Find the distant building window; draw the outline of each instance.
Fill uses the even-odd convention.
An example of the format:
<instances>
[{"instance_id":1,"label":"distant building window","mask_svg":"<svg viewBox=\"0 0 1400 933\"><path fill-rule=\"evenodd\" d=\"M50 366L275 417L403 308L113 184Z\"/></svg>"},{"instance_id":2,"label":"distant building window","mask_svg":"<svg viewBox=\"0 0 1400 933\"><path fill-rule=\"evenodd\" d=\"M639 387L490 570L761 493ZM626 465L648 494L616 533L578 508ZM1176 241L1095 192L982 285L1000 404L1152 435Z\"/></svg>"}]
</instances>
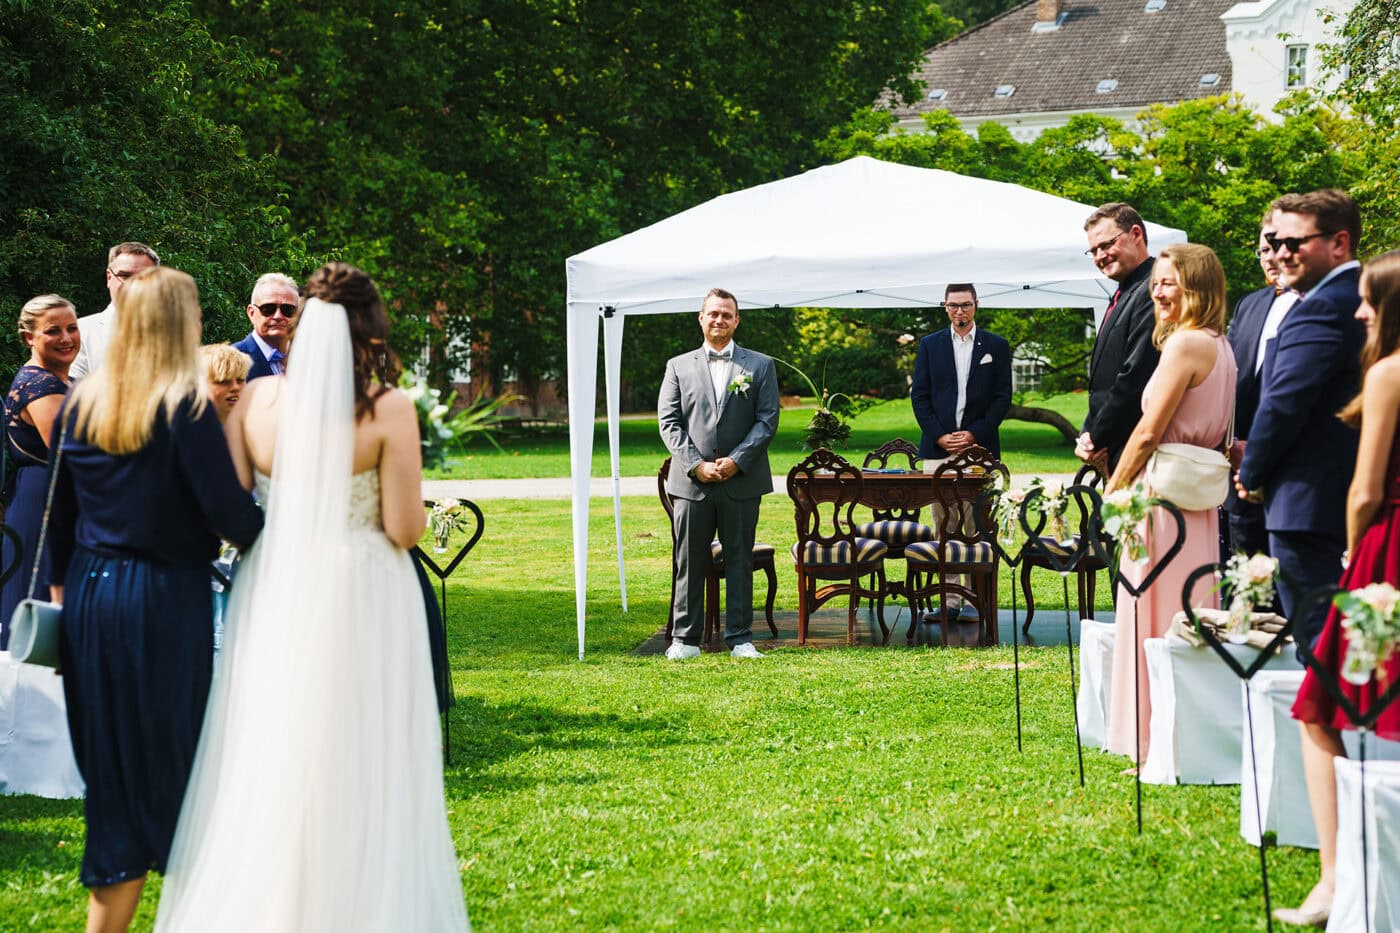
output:
<instances>
[{"instance_id":1,"label":"distant building window","mask_svg":"<svg viewBox=\"0 0 1400 933\"><path fill-rule=\"evenodd\" d=\"M1027 344L1018 348L1012 359L1012 389L1015 393L1040 391L1043 377L1049 368L1048 363L1041 355L1041 346L1034 344Z\"/></svg>"},{"instance_id":2,"label":"distant building window","mask_svg":"<svg viewBox=\"0 0 1400 933\"><path fill-rule=\"evenodd\" d=\"M1007 84L996 86L994 93L995 98L1009 98L1015 93L1015 85Z\"/></svg>"},{"instance_id":3,"label":"distant building window","mask_svg":"<svg viewBox=\"0 0 1400 933\"><path fill-rule=\"evenodd\" d=\"M1220 82L1221 78L1218 73L1206 73L1201 76L1198 84L1202 87L1216 87Z\"/></svg>"},{"instance_id":4,"label":"distant building window","mask_svg":"<svg viewBox=\"0 0 1400 933\"><path fill-rule=\"evenodd\" d=\"M1166 0L1147 0L1144 8L1144 12L1149 13L1155 13L1164 10L1166 6Z\"/></svg>"},{"instance_id":5,"label":"distant building window","mask_svg":"<svg viewBox=\"0 0 1400 933\"><path fill-rule=\"evenodd\" d=\"M945 99L947 95L946 89L940 88L934 88L929 91L927 95L927 99L935 101L941 101Z\"/></svg>"},{"instance_id":6,"label":"distant building window","mask_svg":"<svg viewBox=\"0 0 1400 933\"><path fill-rule=\"evenodd\" d=\"M1113 92L1118 86L1118 81L1115 79L1104 79L1099 81L1096 87L1096 93L1101 94L1107 94Z\"/></svg>"},{"instance_id":7,"label":"distant building window","mask_svg":"<svg viewBox=\"0 0 1400 933\"><path fill-rule=\"evenodd\" d=\"M1291 45L1286 47L1286 75L1285 84L1286 88L1302 88L1308 86L1307 65L1308 45Z\"/></svg>"}]
</instances>

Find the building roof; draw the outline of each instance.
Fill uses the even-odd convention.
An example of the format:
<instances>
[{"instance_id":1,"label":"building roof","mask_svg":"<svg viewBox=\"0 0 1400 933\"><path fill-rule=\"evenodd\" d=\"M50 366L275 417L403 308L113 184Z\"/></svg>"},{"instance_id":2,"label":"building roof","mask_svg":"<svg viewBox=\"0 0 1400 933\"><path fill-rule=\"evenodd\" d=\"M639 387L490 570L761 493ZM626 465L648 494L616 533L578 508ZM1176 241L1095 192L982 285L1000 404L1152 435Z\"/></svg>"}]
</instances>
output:
<instances>
[{"instance_id":1,"label":"building roof","mask_svg":"<svg viewBox=\"0 0 1400 933\"><path fill-rule=\"evenodd\" d=\"M1235 5L1235 0L1072 0L1060 0L1059 29L1036 31L1037 1L1032 0L930 49L915 77L930 94L943 96L894 108L895 115L903 120L942 108L959 117L984 116L989 119L1014 114L1059 111L1098 111L1203 97L1231 90L1231 65L1220 15ZM1204 75L1218 75L1215 83L1201 84Z\"/></svg>"}]
</instances>

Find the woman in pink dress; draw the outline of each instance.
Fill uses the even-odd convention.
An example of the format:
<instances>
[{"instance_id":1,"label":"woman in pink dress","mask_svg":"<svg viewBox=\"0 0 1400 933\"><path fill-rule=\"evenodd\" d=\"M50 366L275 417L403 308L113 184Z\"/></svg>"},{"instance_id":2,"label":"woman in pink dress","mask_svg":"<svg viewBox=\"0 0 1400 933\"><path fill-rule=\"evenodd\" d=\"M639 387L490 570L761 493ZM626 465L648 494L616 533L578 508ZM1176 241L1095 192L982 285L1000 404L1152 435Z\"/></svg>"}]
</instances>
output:
<instances>
[{"instance_id":1,"label":"woman in pink dress","mask_svg":"<svg viewBox=\"0 0 1400 933\"><path fill-rule=\"evenodd\" d=\"M1367 325L1368 338L1363 354L1363 390L1338 416L1361 431L1356 468L1347 496L1348 563L1341 575L1340 588L1351 590L1382 581L1400 587L1400 437L1395 429L1400 405L1400 249L1380 256L1366 266L1360 281L1362 302L1355 315ZM1275 917L1290 924L1322 926L1328 920L1334 891L1337 825L1337 795L1334 758L1345 754L1339 730L1353 727L1311 669L1301 685L1292 713L1302 724L1304 773L1319 840L1320 879L1299 908L1275 910ZM1331 610L1313 651L1339 680L1348 644L1337 609ZM1385 687L1400 676L1400 655L1392 654L1382 675L1363 685L1339 682L1345 696L1364 715ZM1400 741L1400 702L1382 711L1372 729L1382 738Z\"/></svg>"},{"instance_id":2,"label":"woman in pink dress","mask_svg":"<svg viewBox=\"0 0 1400 933\"><path fill-rule=\"evenodd\" d=\"M1107 486L1106 494L1139 482L1149 458L1161 443L1184 443L1219 449L1224 445L1234 405L1236 365L1224 332L1226 300L1225 276L1219 260L1209 248L1194 244L1174 244L1163 249L1152 270L1151 291L1157 316L1154 343L1161 351L1160 363L1143 392L1143 413ZM1199 566L1218 560L1218 509L1183 511L1187 529L1183 547L1136 605L1138 639L1134 640L1133 597L1121 588L1118 593L1107 750L1130 756L1138 766L1146 759L1150 705L1143 640L1165 635L1174 614L1181 609L1181 594L1187 576ZM1120 574L1136 586L1172 545L1178 528L1166 510L1155 509L1142 530L1148 553L1143 562L1122 557ZM1201 582L1194 605L1212 605L1215 599L1208 582Z\"/></svg>"}]
</instances>

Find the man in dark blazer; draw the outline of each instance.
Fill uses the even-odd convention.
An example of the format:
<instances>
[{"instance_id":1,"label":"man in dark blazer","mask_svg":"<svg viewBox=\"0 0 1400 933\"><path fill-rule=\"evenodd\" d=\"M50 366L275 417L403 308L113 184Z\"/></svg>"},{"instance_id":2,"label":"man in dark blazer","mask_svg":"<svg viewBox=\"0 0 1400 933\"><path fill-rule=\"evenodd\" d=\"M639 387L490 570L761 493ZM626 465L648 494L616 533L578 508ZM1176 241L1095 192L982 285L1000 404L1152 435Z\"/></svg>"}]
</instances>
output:
<instances>
[{"instance_id":1,"label":"man in dark blazer","mask_svg":"<svg viewBox=\"0 0 1400 933\"><path fill-rule=\"evenodd\" d=\"M669 360L658 399L659 430L673 460L666 486L674 500L676 587L672 610L673 642L665 656L678 661L697 656L704 629L704 588L713 540L717 531L725 560L725 641L736 658L762 657L752 643L753 598L752 554L761 497L773 489L767 449L775 433L779 416L779 391L773 359L738 346L732 339L739 322L737 299L726 290L711 289L698 316L705 342L700 348Z\"/></svg>"},{"instance_id":2,"label":"man in dark blazer","mask_svg":"<svg viewBox=\"0 0 1400 933\"><path fill-rule=\"evenodd\" d=\"M258 277L246 311L253 329L249 335L235 344L235 348L247 354L253 362L247 377L248 381L265 376L281 374L291 325L299 304L299 291L295 282L288 276L278 273L268 273Z\"/></svg>"},{"instance_id":3,"label":"man in dark blazer","mask_svg":"<svg viewBox=\"0 0 1400 933\"><path fill-rule=\"evenodd\" d=\"M955 456L974 444L986 449L994 456L1000 458L999 427L1010 408L1012 391L1010 346L1004 338L976 326L975 319L978 303L975 288L972 284L949 284L945 290L945 308L951 325L922 338L918 349L910 395L915 416L921 430L920 456L931 460Z\"/></svg>"},{"instance_id":4,"label":"man in dark blazer","mask_svg":"<svg viewBox=\"0 0 1400 933\"><path fill-rule=\"evenodd\" d=\"M1336 413L1358 391L1359 356L1364 340L1364 327L1354 316L1359 304L1360 267L1354 256L1360 233L1360 215L1351 196L1335 188L1303 194L1287 194L1274 202L1268 239L1280 271L1280 282L1299 293L1301 299L1288 312L1265 351L1259 400L1236 482L1239 496L1264 505L1271 552L1278 561L1283 582L1279 596L1296 638L1314 641L1324 624L1327 605L1321 601L1305 610L1299 598L1318 587L1338 581L1345 544L1346 494L1355 467L1358 433L1338 420Z\"/></svg>"},{"instance_id":5,"label":"man in dark blazer","mask_svg":"<svg viewBox=\"0 0 1400 933\"><path fill-rule=\"evenodd\" d=\"M1232 466L1237 470L1241 462L1259 399L1262 368L1266 340L1261 339L1267 329L1269 341L1276 334L1279 325L1297 299L1297 294L1278 283L1278 266L1266 238L1275 232L1268 226L1271 212L1264 217L1256 251L1267 285L1242 297L1235 307L1227 333L1237 364L1237 378L1234 432L1235 440L1231 453ZM1224 507L1227 514L1229 550L1236 552L1269 554L1263 506L1238 497L1233 487L1228 492Z\"/></svg>"},{"instance_id":6,"label":"man in dark blazer","mask_svg":"<svg viewBox=\"0 0 1400 933\"><path fill-rule=\"evenodd\" d=\"M1141 393L1159 361L1159 353L1152 341L1156 317L1149 286L1153 258L1149 255L1145 225L1137 210L1124 203L1108 203L1095 210L1085 222L1089 256L1104 275L1119 283L1098 330L1090 360L1088 413L1075 450L1080 459L1096 464L1105 474L1112 471L1141 415Z\"/></svg>"}]
</instances>

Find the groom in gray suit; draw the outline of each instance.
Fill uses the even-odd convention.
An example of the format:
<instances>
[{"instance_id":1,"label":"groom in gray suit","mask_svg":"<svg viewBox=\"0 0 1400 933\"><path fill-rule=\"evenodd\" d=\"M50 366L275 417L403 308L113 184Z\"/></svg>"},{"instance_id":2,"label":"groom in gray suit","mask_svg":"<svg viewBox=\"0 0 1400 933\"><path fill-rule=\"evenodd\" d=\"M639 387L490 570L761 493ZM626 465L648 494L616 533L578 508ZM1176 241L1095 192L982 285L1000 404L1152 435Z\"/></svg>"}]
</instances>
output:
<instances>
[{"instance_id":1,"label":"groom in gray suit","mask_svg":"<svg viewBox=\"0 0 1400 933\"><path fill-rule=\"evenodd\" d=\"M657 403L660 434L673 459L666 487L674 499L676 587L673 609L673 642L665 654L671 661L697 657L704 629L704 595L706 571L711 559L711 545L717 530L725 560L725 641L736 658L762 657L752 643L753 597L752 554L761 497L773 490L767 449L779 422L779 392L773 359L735 344L732 337L740 321L736 298L718 287L706 294L699 317L705 345L669 360Z\"/></svg>"}]
</instances>

